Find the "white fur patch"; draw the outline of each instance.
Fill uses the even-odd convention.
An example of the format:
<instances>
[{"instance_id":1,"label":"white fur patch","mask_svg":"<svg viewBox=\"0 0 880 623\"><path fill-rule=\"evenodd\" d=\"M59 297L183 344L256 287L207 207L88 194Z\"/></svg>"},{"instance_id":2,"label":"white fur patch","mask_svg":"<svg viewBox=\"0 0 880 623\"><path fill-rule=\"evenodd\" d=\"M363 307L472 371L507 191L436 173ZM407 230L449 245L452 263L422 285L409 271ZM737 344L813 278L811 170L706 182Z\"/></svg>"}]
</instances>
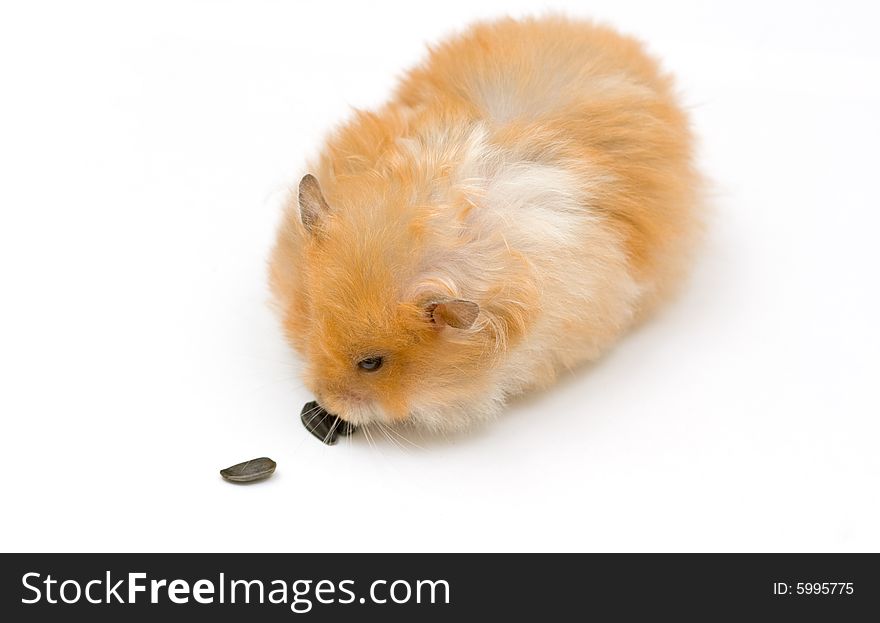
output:
<instances>
[{"instance_id":1,"label":"white fur patch","mask_svg":"<svg viewBox=\"0 0 880 623\"><path fill-rule=\"evenodd\" d=\"M583 162L574 170L557 163L518 160L488 142L486 129L479 124L470 132L450 193L462 193L472 205L463 224L453 212L441 212L434 226L458 231L467 242L454 250L439 247L424 258L423 282L448 291L452 295L480 301L503 281L505 273L513 262L527 263L539 294L539 317L522 341L511 348L499 343L499 359L493 373L493 386L480 397L468 397L467 404L447 406L415 405L412 418L429 427L459 427L470 421L490 419L499 411L507 396L516 394L554 376L555 372L595 358L629 325L642 292L631 276L621 242L593 208L594 192L610 178L605 174L585 175ZM508 299L507 305L531 304ZM493 320L482 316L485 323Z\"/></svg>"}]
</instances>

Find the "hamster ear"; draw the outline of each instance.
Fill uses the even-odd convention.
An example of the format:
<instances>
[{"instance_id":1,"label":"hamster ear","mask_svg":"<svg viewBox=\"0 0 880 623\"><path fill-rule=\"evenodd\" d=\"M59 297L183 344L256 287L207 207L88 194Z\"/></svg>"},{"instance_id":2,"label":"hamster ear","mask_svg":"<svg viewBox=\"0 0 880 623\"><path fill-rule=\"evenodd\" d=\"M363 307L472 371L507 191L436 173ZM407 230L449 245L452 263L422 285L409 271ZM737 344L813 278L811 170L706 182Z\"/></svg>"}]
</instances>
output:
<instances>
[{"instance_id":1,"label":"hamster ear","mask_svg":"<svg viewBox=\"0 0 880 623\"><path fill-rule=\"evenodd\" d=\"M317 179L312 174L306 174L300 181L298 189L298 199L302 223L310 233L314 233L323 216L329 211L329 207L324 198Z\"/></svg>"},{"instance_id":2,"label":"hamster ear","mask_svg":"<svg viewBox=\"0 0 880 623\"><path fill-rule=\"evenodd\" d=\"M448 326L459 329L468 329L472 327L478 316L480 308L478 304L472 301L460 299L446 299L439 301L430 303L426 309L432 322L439 326Z\"/></svg>"}]
</instances>

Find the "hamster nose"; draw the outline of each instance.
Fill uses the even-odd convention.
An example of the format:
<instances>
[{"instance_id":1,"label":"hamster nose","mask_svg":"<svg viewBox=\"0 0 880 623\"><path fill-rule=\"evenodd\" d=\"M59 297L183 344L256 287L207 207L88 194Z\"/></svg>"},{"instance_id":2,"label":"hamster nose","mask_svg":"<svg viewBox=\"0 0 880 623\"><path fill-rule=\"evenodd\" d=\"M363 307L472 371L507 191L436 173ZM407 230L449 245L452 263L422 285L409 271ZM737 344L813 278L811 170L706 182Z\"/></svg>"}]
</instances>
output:
<instances>
[{"instance_id":1,"label":"hamster nose","mask_svg":"<svg viewBox=\"0 0 880 623\"><path fill-rule=\"evenodd\" d=\"M346 389L339 393L340 398L348 402L357 403L362 403L367 401L367 396L364 394L355 390L350 389Z\"/></svg>"}]
</instances>

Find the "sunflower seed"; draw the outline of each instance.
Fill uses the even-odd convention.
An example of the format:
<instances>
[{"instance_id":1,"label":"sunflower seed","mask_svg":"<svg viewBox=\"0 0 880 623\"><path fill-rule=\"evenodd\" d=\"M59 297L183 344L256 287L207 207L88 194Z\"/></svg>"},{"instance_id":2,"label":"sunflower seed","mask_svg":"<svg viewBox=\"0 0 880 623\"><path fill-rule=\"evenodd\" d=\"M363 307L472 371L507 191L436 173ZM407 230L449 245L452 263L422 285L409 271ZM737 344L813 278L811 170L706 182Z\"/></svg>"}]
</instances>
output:
<instances>
[{"instance_id":1,"label":"sunflower seed","mask_svg":"<svg viewBox=\"0 0 880 623\"><path fill-rule=\"evenodd\" d=\"M276 470L276 462L267 457L261 457L237 464L220 471L221 476L228 481L240 483L249 482L269 477Z\"/></svg>"},{"instance_id":2,"label":"sunflower seed","mask_svg":"<svg viewBox=\"0 0 880 623\"><path fill-rule=\"evenodd\" d=\"M355 430L355 426L328 412L315 401L310 401L305 404L301 412L301 420L306 429L328 446L335 444L339 435L348 436Z\"/></svg>"}]
</instances>

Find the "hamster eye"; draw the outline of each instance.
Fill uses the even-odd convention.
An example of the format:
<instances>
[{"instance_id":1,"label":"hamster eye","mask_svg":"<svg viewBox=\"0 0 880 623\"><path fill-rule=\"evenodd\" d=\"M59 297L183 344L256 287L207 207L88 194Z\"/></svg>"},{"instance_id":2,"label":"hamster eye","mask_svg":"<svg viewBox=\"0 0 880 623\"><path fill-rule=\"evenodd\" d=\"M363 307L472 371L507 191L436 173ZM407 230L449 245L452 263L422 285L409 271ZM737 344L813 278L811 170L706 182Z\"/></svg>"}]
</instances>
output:
<instances>
[{"instance_id":1,"label":"hamster eye","mask_svg":"<svg viewBox=\"0 0 880 623\"><path fill-rule=\"evenodd\" d=\"M371 357L360 360L357 365L363 370L372 372L378 370L382 366L383 362L383 358L379 356L374 356L376 357Z\"/></svg>"}]
</instances>

